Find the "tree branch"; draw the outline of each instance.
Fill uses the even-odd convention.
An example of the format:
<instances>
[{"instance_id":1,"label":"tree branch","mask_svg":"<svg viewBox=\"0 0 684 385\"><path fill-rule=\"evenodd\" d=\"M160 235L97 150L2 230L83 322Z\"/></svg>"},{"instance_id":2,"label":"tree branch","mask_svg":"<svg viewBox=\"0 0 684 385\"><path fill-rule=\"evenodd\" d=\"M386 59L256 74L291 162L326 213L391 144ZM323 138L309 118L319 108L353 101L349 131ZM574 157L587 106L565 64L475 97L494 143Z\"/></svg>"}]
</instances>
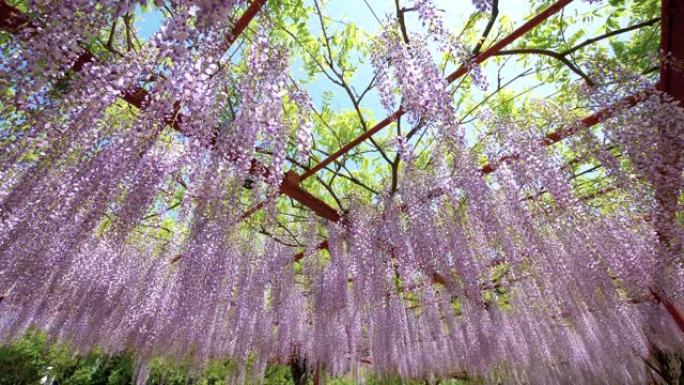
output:
<instances>
[{"instance_id":1,"label":"tree branch","mask_svg":"<svg viewBox=\"0 0 684 385\"><path fill-rule=\"evenodd\" d=\"M397 17L397 20L399 24L403 40L405 44L409 44L409 39L407 30L405 22L405 10L401 8L399 1L400 0L395 0L395 4Z\"/></svg>"},{"instance_id":2,"label":"tree branch","mask_svg":"<svg viewBox=\"0 0 684 385\"><path fill-rule=\"evenodd\" d=\"M612 36L627 32L647 26L652 25L660 21L660 17L656 17L656 18L640 23L620 29L614 30L599 36L586 40L579 44L559 54L565 56L585 47L586 46Z\"/></svg>"},{"instance_id":3,"label":"tree branch","mask_svg":"<svg viewBox=\"0 0 684 385\"><path fill-rule=\"evenodd\" d=\"M492 29L497 17L499 13L498 4L498 0L493 0L492 6L492 10L490 18L480 39L477 44L472 51L472 55L475 56L479 54L488 36Z\"/></svg>"},{"instance_id":4,"label":"tree branch","mask_svg":"<svg viewBox=\"0 0 684 385\"><path fill-rule=\"evenodd\" d=\"M594 86L594 83L589 76L584 73L580 68L576 66L571 62L562 54L549 50L545 49L533 48L517 48L519 49L502 50L494 54L495 56L514 55L520 55L533 54L547 56L555 59L561 62L567 66L570 70L578 75L585 80L586 83L591 86Z\"/></svg>"},{"instance_id":5,"label":"tree branch","mask_svg":"<svg viewBox=\"0 0 684 385\"><path fill-rule=\"evenodd\" d=\"M319 20L323 36L324 36L324 44L327 50L329 60L328 65L334 70L334 61L332 51L329 44L329 40L325 26L323 17L318 2L318 0L314 0L314 3Z\"/></svg>"}]
</instances>

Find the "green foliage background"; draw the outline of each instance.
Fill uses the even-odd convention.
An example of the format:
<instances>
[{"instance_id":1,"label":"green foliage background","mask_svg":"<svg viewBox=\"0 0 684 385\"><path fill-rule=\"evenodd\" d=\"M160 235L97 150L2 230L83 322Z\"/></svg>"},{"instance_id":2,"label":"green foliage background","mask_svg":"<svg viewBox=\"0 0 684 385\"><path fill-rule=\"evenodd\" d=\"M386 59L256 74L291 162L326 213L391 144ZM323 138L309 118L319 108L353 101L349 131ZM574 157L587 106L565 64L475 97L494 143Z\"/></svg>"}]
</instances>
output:
<instances>
[{"instance_id":1,"label":"green foliage background","mask_svg":"<svg viewBox=\"0 0 684 385\"><path fill-rule=\"evenodd\" d=\"M22 338L12 343L0 347L0 385L126 385L135 383L136 361L134 353L130 352L112 356L96 350L83 354L70 350L66 344L49 341L43 332L32 330ZM213 361L201 370L190 369L183 361L173 362L156 358L152 363L147 385L214 385L225 384L233 373L230 361ZM294 384L289 367L281 365L271 365L266 371L264 380L258 383L265 385L285 385ZM401 383L410 385L414 383L391 378L379 379L370 375L363 381L368 385L388 385ZM352 378L333 378L325 382L330 385L350 385L356 383ZM444 385L460 385L459 380L444 381ZM308 382L312 385L313 381L310 377Z\"/></svg>"}]
</instances>

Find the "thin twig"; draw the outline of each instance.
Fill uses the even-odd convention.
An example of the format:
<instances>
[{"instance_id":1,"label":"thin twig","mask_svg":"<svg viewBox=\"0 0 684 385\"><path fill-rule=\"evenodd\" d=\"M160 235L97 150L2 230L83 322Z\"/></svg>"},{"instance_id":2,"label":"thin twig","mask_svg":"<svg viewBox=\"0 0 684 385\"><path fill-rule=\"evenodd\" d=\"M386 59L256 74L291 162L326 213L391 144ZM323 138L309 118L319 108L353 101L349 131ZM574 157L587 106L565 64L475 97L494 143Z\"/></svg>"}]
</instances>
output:
<instances>
[{"instance_id":1,"label":"thin twig","mask_svg":"<svg viewBox=\"0 0 684 385\"><path fill-rule=\"evenodd\" d=\"M555 59L561 62L567 66L570 70L578 75L585 80L586 83L590 86L594 86L594 83L588 75L583 72L580 68L576 66L565 57L565 55L549 50L545 49L533 48L517 48L519 49L502 50L494 54L495 56L514 55L524 55L531 54L542 55L550 57Z\"/></svg>"}]
</instances>

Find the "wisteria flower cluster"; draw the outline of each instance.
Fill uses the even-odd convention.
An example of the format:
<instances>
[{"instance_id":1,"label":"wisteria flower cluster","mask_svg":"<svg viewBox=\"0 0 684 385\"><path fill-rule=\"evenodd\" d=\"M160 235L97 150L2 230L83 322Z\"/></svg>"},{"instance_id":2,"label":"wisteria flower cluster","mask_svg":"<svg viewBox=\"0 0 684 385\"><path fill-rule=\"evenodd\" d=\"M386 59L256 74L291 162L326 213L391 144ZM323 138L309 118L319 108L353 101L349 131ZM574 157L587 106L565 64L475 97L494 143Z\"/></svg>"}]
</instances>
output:
<instances>
[{"instance_id":1,"label":"wisteria flower cluster","mask_svg":"<svg viewBox=\"0 0 684 385\"><path fill-rule=\"evenodd\" d=\"M2 113L18 127L3 141L0 162L0 342L11 341L35 326L83 351L99 347L112 354L133 349L140 358L140 384L145 382L153 356L186 357L200 368L216 356L235 362L237 380L262 378L268 365L298 361L335 375L363 376L367 372L410 379L467 378L491 383L540 384L595 383L644 384L651 378L644 360L656 350L684 355L684 336L675 314L684 302L683 230L677 222L684 164L684 110L640 77L601 67L593 76L609 86L593 88L586 96L609 113L600 131L585 130L570 144L578 155L605 167L621 202L602 209L590 205L591 197L576 196L560 156L547 145L546 124L490 117L484 121L493 134L484 147L494 166L485 173L454 123L451 97L429 51L427 39L412 35L409 45L391 31L379 36L373 58L384 105L393 108L396 89L413 122L423 121L438 132L433 171L420 170L412 160L412 144L401 136L392 141L405 164L396 193L379 195L373 202L356 201L342 221L326 224L327 249L318 251L312 239L303 255L243 227L241 202L258 203L265 197L244 192L247 180L261 182L268 196L274 196L283 177L288 140L293 130L297 149L304 156L312 143L309 96L287 84L288 52L269 33L268 23L256 30L244 56L246 67L238 68L225 61L233 10L240 1L174 1L173 14L150 43L106 64L93 59L75 71L74 62L86 52L79 41L135 6L135 2L66 1L73 12L57 13L58 21L49 21L43 13L49 2L35 2L30 27L10 44L12 55L1 65L3 81L15 87L16 94L4 101L16 107ZM417 1L429 30L437 34L443 29L429 0ZM46 33L58 34L65 53L51 56ZM58 99L49 94L69 71L71 78ZM115 113L122 99L140 108L131 113ZM285 98L299 110L296 119L286 113ZM635 90L641 90L639 101L623 102ZM617 160L612 147L623 149L626 160ZM565 110L555 120L573 124ZM179 200L167 208L169 195ZM476 2L484 11L491 2ZM310 223L311 239L318 229Z\"/></svg>"},{"instance_id":2,"label":"wisteria flower cluster","mask_svg":"<svg viewBox=\"0 0 684 385\"><path fill-rule=\"evenodd\" d=\"M396 30L386 30L378 36L374 42L371 53L371 59L376 75L378 88L383 106L390 111L396 108L396 90L401 96L401 106L416 121L421 118L433 118L445 123L452 120L449 110L451 97L446 88L446 82L434 59L429 43L434 42L438 44L441 52L446 52L453 56L456 61L464 66L476 85L482 89L487 89L487 81L468 49L447 31L435 5L432 0L420 0L415 2L414 7L418 11L419 18L426 27L426 34L412 34L409 41Z\"/></svg>"}]
</instances>

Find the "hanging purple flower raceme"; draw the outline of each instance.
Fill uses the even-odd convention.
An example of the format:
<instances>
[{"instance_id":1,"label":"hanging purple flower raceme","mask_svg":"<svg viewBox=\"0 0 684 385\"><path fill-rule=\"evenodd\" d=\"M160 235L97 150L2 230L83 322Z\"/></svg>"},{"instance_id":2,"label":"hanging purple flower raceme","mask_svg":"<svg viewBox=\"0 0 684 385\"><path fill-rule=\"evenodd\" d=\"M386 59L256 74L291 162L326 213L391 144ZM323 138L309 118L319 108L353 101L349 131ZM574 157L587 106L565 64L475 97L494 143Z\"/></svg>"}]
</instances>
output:
<instances>
[{"instance_id":1,"label":"hanging purple flower raceme","mask_svg":"<svg viewBox=\"0 0 684 385\"><path fill-rule=\"evenodd\" d=\"M438 133L433 171L418 168L409 142L400 135L393 142L405 163L395 190L369 203L354 199L346 219L328 226L328 251L317 251L313 240L299 262L290 249L251 232L240 222L245 194L249 204L261 193L244 194L243 186L260 156L266 166L255 179L272 195L283 176L287 140L294 129L298 151L307 152L311 139L308 97L288 86L286 50L263 27L245 55L247 67L242 73L222 61L233 1L173 2L174 14L151 42L125 60L86 65L60 99L43 103L44 89L62 74L79 49L63 34L69 53L52 58L46 78L26 87L22 110L36 126L0 155L3 179L0 189L0 340L9 341L36 326L84 351L97 345L112 355L130 349L139 352L138 382L144 382L153 356L188 357L196 369L218 356L237 363L239 378L259 380L268 364L301 361L335 374L360 376L369 368L379 375L426 380L465 376L493 383L549 384L571 378L586 382L640 384L649 381L643 359L652 348L681 354L684 340L659 300L681 301L682 270L676 248L682 241L681 228L663 223L663 214L681 207L656 196L665 184L681 191L681 175L663 167L664 146L681 146L683 113L665 95L656 94L632 111L617 107L600 136L623 150L630 162L623 165L598 146L598 135L587 134L572 147L604 164L626 199L603 212L576 194L556 151L546 148L542 128L550 124L491 119L484 121L493 134L485 147L491 158L507 157L486 177L455 119L449 93L428 48L428 39L412 35L409 45L388 31L379 38L373 60L382 85L383 102L391 108L396 87L413 122L424 121ZM644 80L618 71L604 75L613 88L598 88L589 99L605 106ZM139 111L121 116L110 112L116 100L145 82L147 93ZM93 16L59 14L65 20L77 20L85 30L125 11L106 3ZM427 0L416 3L429 32L444 34L436 7ZM16 45L20 64L35 47ZM306 239L316 239L319 226L310 220ZM81 10L92 9L92 3L69 3ZM34 149L42 149L37 159L25 159ZM300 114L289 121L291 102ZM35 69L20 67L24 79ZM551 126L568 123L556 115ZM680 171L682 165L673 161L667 166Z\"/></svg>"},{"instance_id":2,"label":"hanging purple flower raceme","mask_svg":"<svg viewBox=\"0 0 684 385\"><path fill-rule=\"evenodd\" d=\"M385 33L376 44L378 50L382 49L384 56L382 60L373 61L381 83L390 81L389 75L383 66L390 62L393 70L392 78L397 82L402 99L402 108L407 111L412 122L417 122L420 118L429 121L447 121L450 113L449 107L451 98L446 91L446 82L435 64L425 42L415 37L410 45L405 45L398 37ZM381 89L383 103L387 103L384 107L391 108L394 90L392 86L388 86Z\"/></svg>"},{"instance_id":3,"label":"hanging purple flower raceme","mask_svg":"<svg viewBox=\"0 0 684 385\"><path fill-rule=\"evenodd\" d=\"M67 72L77 66L83 66L85 61L92 61L92 55L86 53L84 45L96 36L102 25L111 25L113 20L131 11L140 1L109 1L71 0L62 3L59 8L49 1L31 1L29 11L29 25L21 30L17 36L12 38L10 45L12 52L7 60L0 68L0 79L14 86L16 91L14 98L2 101L12 103L23 109L30 109L44 105L49 98L47 94L52 86L66 76Z\"/></svg>"},{"instance_id":4,"label":"hanging purple flower raceme","mask_svg":"<svg viewBox=\"0 0 684 385\"><path fill-rule=\"evenodd\" d=\"M303 154L307 152L310 146L311 114L311 104L306 94L299 90L291 91L287 85L288 81L286 68L288 64L287 53L282 45L273 43L266 30L262 29L257 35L247 58L247 72L239 77L237 87L240 105L233 120L222 129L217 140L218 151L226 156L231 162L235 162L238 175L245 175L253 169L252 158L259 153L268 154L267 173L257 174L257 179L263 179L269 187L270 193L277 192L284 172L287 141L293 124L285 118L284 103L285 95L296 103L300 111L295 126L298 149Z\"/></svg>"},{"instance_id":5,"label":"hanging purple flower raceme","mask_svg":"<svg viewBox=\"0 0 684 385\"><path fill-rule=\"evenodd\" d=\"M482 72L480 67L473 56L474 54L460 41L449 33L444 27L444 23L441 16L433 0L421 0L416 2L414 6L418 12L423 25L427 27L427 34L424 40L438 42L439 50L453 57L457 62L465 66L474 83L482 90L486 90L488 86L487 80ZM492 6L492 0L474 0L473 3L480 12L487 12L491 10Z\"/></svg>"}]
</instances>

